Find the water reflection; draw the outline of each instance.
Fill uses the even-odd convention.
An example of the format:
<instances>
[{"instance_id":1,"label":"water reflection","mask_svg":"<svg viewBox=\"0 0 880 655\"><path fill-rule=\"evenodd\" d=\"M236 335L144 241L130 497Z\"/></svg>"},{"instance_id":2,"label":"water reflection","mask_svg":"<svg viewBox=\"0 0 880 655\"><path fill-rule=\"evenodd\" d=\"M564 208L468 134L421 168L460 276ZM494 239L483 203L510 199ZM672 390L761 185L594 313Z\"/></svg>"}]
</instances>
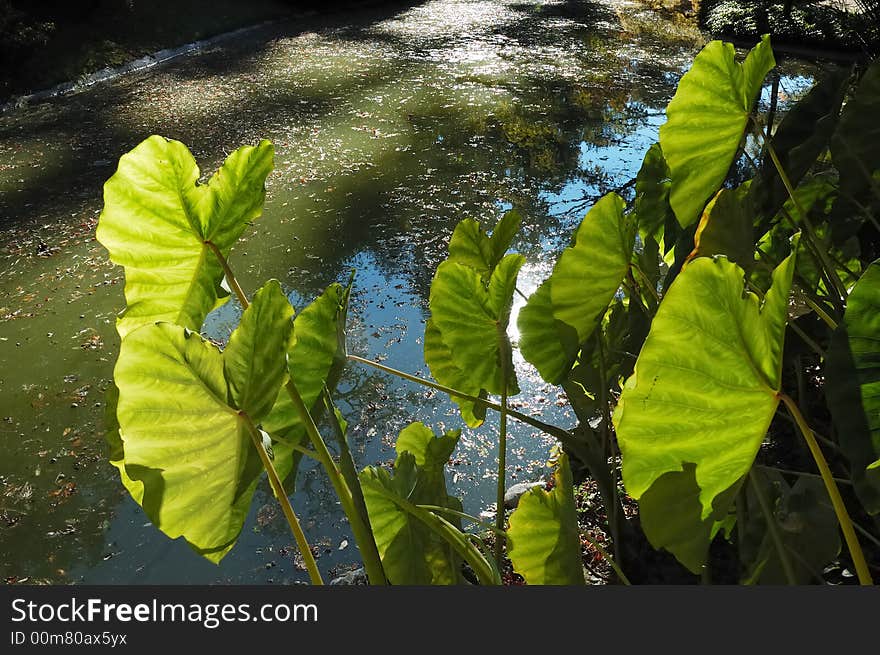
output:
<instances>
[{"instance_id":1,"label":"water reflection","mask_svg":"<svg viewBox=\"0 0 880 655\"><path fill-rule=\"evenodd\" d=\"M266 137L276 144L276 169L269 177L266 211L231 257L244 286L252 290L270 276L281 280L297 308L357 268L350 318L350 351L426 377L421 345L429 282L455 224L467 215L491 223L503 208L518 207L526 221L516 247L528 257L519 286L528 293L542 280L575 223L597 196L630 180L653 141L677 79L700 45L699 35L628 3L434 0L405 10L387 8L268 27L231 45L62 99L0 116L0 344L0 453L0 576L9 580L138 583L199 582L280 583L306 579L291 539L266 487L261 487L238 545L218 568L157 532L125 493L104 457L102 405L118 345L112 317L122 306L121 279L93 238L102 185L118 156L154 132L188 143L205 171L212 171L234 147ZM360 465L388 462L396 433L412 420L423 420L438 431L461 426L453 406L445 397L364 368L349 367L339 387L339 404L349 421L354 454ZM338 505L319 470L306 464L297 477L295 504L325 575L358 559ZM496 424L491 419L481 430L465 430L449 476L469 512L478 513L493 501ZM519 409L568 427L575 422L558 390L545 385L520 358L518 368L524 393L512 402ZM543 473L550 440L528 428L513 426L509 480L527 480ZM241 311L233 301L208 317L205 333L224 340Z\"/></svg>"}]
</instances>

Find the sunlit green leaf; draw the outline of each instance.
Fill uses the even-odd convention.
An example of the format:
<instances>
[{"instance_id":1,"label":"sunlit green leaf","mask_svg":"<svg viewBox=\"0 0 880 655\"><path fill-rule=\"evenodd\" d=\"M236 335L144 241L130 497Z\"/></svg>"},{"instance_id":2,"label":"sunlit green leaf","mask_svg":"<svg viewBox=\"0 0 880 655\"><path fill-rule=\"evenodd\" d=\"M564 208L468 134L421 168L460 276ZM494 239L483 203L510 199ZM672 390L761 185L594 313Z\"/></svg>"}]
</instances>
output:
<instances>
[{"instance_id":1,"label":"sunlit green leaf","mask_svg":"<svg viewBox=\"0 0 880 655\"><path fill-rule=\"evenodd\" d=\"M249 223L261 215L265 193L264 182L273 165L273 145L265 140L258 147L243 146L231 154L206 185L196 184L201 173L190 152L182 143L152 135L120 159L118 170L104 185L104 206L95 236L109 251L111 261L125 268L127 309L120 316L117 327L123 337L138 326L159 321L167 321L194 330L200 330L205 317L227 294L220 286L224 275L220 264L205 242L212 242L226 257Z\"/></svg>"},{"instance_id":2,"label":"sunlit green leaf","mask_svg":"<svg viewBox=\"0 0 880 655\"><path fill-rule=\"evenodd\" d=\"M317 298L295 317L293 336L288 353L288 368L290 376L307 407L311 410L317 404L337 355L338 343L337 329L343 309L344 289L338 284L332 284ZM275 405L263 422L263 427L272 434L291 443L299 443L305 436L305 427L286 390L282 389L277 394Z\"/></svg>"},{"instance_id":3,"label":"sunlit green leaf","mask_svg":"<svg viewBox=\"0 0 880 655\"><path fill-rule=\"evenodd\" d=\"M668 120L660 129L660 144L671 171L672 181L670 196L671 205L681 225L688 226L699 217L707 201L719 188L726 176L741 142L752 109L766 75L775 65L769 39L766 35L759 44L751 50L742 64L736 62L734 45L713 40L697 55L690 70L682 77L675 95L666 110Z\"/></svg>"},{"instance_id":4,"label":"sunlit green leaf","mask_svg":"<svg viewBox=\"0 0 880 655\"><path fill-rule=\"evenodd\" d=\"M535 487L521 497L509 520L508 536L509 544L508 553L514 568L530 585L584 585L583 569L572 478L567 456L561 455L555 476L555 485L550 492Z\"/></svg>"},{"instance_id":5,"label":"sunlit green leaf","mask_svg":"<svg viewBox=\"0 0 880 655\"><path fill-rule=\"evenodd\" d=\"M537 368L543 378L552 383L560 383L573 364L578 346L586 340L596 327L628 271L635 238L635 226L623 213L624 202L617 194L607 194L591 209L578 228L573 245L563 252L549 277L530 298L519 314L518 325L520 332L519 347L524 357Z\"/></svg>"},{"instance_id":6,"label":"sunlit green leaf","mask_svg":"<svg viewBox=\"0 0 880 655\"><path fill-rule=\"evenodd\" d=\"M429 319L426 323L424 342L424 358L434 379L441 384L475 397L485 397L486 393L476 384L469 375L456 366L449 348L443 341L440 332L435 326L433 321ZM485 419L486 413L486 406L476 402L456 396L449 396L458 405L463 420L470 427L479 427Z\"/></svg>"},{"instance_id":7,"label":"sunlit green leaf","mask_svg":"<svg viewBox=\"0 0 880 655\"><path fill-rule=\"evenodd\" d=\"M695 479L700 489L701 519L713 513L713 500L743 477L751 466L779 402L782 353L789 295L795 260L790 256L774 271L773 286L761 304L755 295L744 291L743 270L725 258L699 258L691 262L677 278L662 301L632 375L627 382L614 415L622 458L622 477L630 495L639 499L663 473L681 471L686 463L696 464Z\"/></svg>"},{"instance_id":8,"label":"sunlit green leaf","mask_svg":"<svg viewBox=\"0 0 880 655\"><path fill-rule=\"evenodd\" d=\"M292 310L274 280L259 291L230 340L232 351L228 357L197 334L168 323L147 324L124 337L114 375L119 391L117 412L124 460L120 468L124 481L154 524L172 539L182 535L195 550L212 561L219 561L233 546L247 514L262 466L247 425L259 423L270 404L252 395L259 389L274 397L285 376L283 354L290 335ZM258 358L256 367L247 357ZM280 354L280 363L269 359ZM235 379L235 391L229 385Z\"/></svg>"},{"instance_id":9,"label":"sunlit green leaf","mask_svg":"<svg viewBox=\"0 0 880 655\"><path fill-rule=\"evenodd\" d=\"M707 516L703 516L703 509L700 499L700 490L695 477L695 464L685 462L680 471L666 472L654 481L639 499L639 509L640 523L648 540L656 548L662 548L673 554L677 560L695 574L701 574L708 557L710 544L728 514L731 502L742 484L740 479L714 499L712 512Z\"/></svg>"},{"instance_id":10,"label":"sunlit green leaf","mask_svg":"<svg viewBox=\"0 0 880 655\"><path fill-rule=\"evenodd\" d=\"M834 332L826 366L827 381L825 389L840 445L849 460L855 488L867 511L873 514L880 513L880 347L880 259L870 265L849 296L843 321Z\"/></svg>"},{"instance_id":11,"label":"sunlit green leaf","mask_svg":"<svg viewBox=\"0 0 880 655\"><path fill-rule=\"evenodd\" d=\"M225 373L233 404L247 413L257 422L261 421L271 409L278 390L287 378L287 353L293 325L291 321L294 311L277 280L271 280L262 287L254 297L248 311L244 312L239 328L233 332L223 353Z\"/></svg>"},{"instance_id":12,"label":"sunlit green leaf","mask_svg":"<svg viewBox=\"0 0 880 655\"><path fill-rule=\"evenodd\" d=\"M506 329L512 295L518 272L524 260L520 254L509 254L502 259L492 273L487 288L477 270L453 260L444 261L438 268L432 283L429 302L433 321L457 368L468 373L473 385L492 393L500 393L504 385L502 375L502 356L507 359L506 367L510 374L508 386L509 393L517 393Z\"/></svg>"},{"instance_id":13,"label":"sunlit green leaf","mask_svg":"<svg viewBox=\"0 0 880 655\"><path fill-rule=\"evenodd\" d=\"M497 585L501 583L497 569L480 551L469 537L442 516L422 508L409 501L405 494L415 467L413 455L405 452L400 459L399 471L393 478L383 469L368 466L359 476L370 511L371 522L388 579L398 585L417 584L442 584L443 580L437 580L432 576L431 565L436 569L438 562L421 550L426 534L445 542L459 558L465 560L476 574L482 585Z\"/></svg>"}]
</instances>

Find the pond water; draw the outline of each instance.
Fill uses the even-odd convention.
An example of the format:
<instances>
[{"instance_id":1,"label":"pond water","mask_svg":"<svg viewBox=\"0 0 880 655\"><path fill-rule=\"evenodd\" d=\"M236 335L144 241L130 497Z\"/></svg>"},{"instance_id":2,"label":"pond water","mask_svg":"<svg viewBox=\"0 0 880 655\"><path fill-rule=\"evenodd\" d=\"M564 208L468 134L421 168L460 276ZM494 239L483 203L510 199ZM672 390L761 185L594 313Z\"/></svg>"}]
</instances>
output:
<instances>
[{"instance_id":1,"label":"pond water","mask_svg":"<svg viewBox=\"0 0 880 655\"><path fill-rule=\"evenodd\" d=\"M268 25L203 52L72 95L0 115L0 477L0 581L38 583L287 583L307 580L286 525L265 483L260 488L237 547L216 567L156 530L124 490L105 455L103 405L118 347L113 317L123 307L122 276L93 237L104 183L119 157L153 132L188 143L206 173L238 146L268 137L276 146L276 168L269 178L265 211L230 258L244 287L252 291L267 278L278 278L300 308L330 283L357 273L350 314L349 351L427 377L421 350L429 284L456 222L472 216L489 228L505 208L517 207L525 223L514 247L528 257L518 287L529 294L547 274L574 227L598 196L631 180L656 134L677 81L703 42L694 29L629 2L468 0L436 0ZM415 419L439 430L462 426L448 398L368 368L349 366L337 393L359 466L391 462L396 432ZM341 511L321 470L305 463L297 477L294 501L311 543L319 545L319 566L328 578L359 561ZM465 429L448 478L468 512L479 513L494 503L497 416L477 430ZM575 423L560 389L549 387L520 358L517 363L523 393L511 402L519 410L568 428ZM552 442L529 427L512 423L507 484L544 476ZM816 66L788 61L783 66L782 92L795 96L807 88ZM232 301L209 317L204 333L222 341L236 324L241 308Z\"/></svg>"}]
</instances>

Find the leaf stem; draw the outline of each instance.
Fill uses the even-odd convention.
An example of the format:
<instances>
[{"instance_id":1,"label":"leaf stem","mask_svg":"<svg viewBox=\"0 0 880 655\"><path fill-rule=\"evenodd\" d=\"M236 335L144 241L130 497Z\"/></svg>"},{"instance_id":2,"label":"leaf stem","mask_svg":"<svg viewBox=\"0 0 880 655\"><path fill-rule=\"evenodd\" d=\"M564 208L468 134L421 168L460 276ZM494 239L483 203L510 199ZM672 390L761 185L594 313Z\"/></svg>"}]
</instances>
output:
<instances>
[{"instance_id":1,"label":"leaf stem","mask_svg":"<svg viewBox=\"0 0 880 655\"><path fill-rule=\"evenodd\" d=\"M811 430L796 404L789 396L783 393L779 397L785 404L805 440L816 463L830 498L848 547L860 584L865 585L872 585L873 583L864 554L861 548L850 517L823 453L815 439Z\"/></svg>"},{"instance_id":2,"label":"leaf stem","mask_svg":"<svg viewBox=\"0 0 880 655\"><path fill-rule=\"evenodd\" d=\"M611 410L608 395L608 385L603 338L604 332L599 330L596 340L599 366L600 384L599 392L601 405L600 409L602 417L601 426L603 453L604 462L614 461L614 452L612 447L611 432ZM606 508L613 544L615 559L621 559L620 549L621 545L620 532L620 506L618 502L612 502L610 506ZM617 497L617 466L610 466L611 486L610 493Z\"/></svg>"},{"instance_id":3,"label":"leaf stem","mask_svg":"<svg viewBox=\"0 0 880 655\"><path fill-rule=\"evenodd\" d=\"M790 321L788 325L802 340L810 348L819 356L824 359L826 354L816 342L808 335L794 322Z\"/></svg>"},{"instance_id":4,"label":"leaf stem","mask_svg":"<svg viewBox=\"0 0 880 655\"><path fill-rule=\"evenodd\" d=\"M212 251L218 260L223 270L228 283L242 305L243 309L247 309L249 302L246 295L239 284L236 277L229 264L226 258L215 244L208 239L203 243L208 246Z\"/></svg>"},{"instance_id":5,"label":"leaf stem","mask_svg":"<svg viewBox=\"0 0 880 655\"><path fill-rule=\"evenodd\" d=\"M839 295L838 300L847 298L847 292L834 267L825 253L816 242L815 231L808 217L807 213L796 196L794 188L779 159L771 140L766 140L765 144L769 154L792 201L800 216L814 251L830 279L832 284Z\"/></svg>"},{"instance_id":6,"label":"leaf stem","mask_svg":"<svg viewBox=\"0 0 880 655\"><path fill-rule=\"evenodd\" d=\"M787 581L789 585L797 585L797 579L782 538L775 515L764 490L756 479L754 474L751 470L748 474L750 484L755 495L758 501L766 522L768 531L776 549Z\"/></svg>"},{"instance_id":7,"label":"leaf stem","mask_svg":"<svg viewBox=\"0 0 880 655\"><path fill-rule=\"evenodd\" d=\"M324 401L327 408L330 422L340 448L340 465L341 471L351 493L353 505L366 529L363 538L367 541L363 544L358 543L371 584L378 585L388 584L370 523L366 504L357 474L356 466L344 432L336 414L336 409L329 391L325 385L323 392ZM369 569L366 561L369 560Z\"/></svg>"},{"instance_id":8,"label":"leaf stem","mask_svg":"<svg viewBox=\"0 0 880 655\"><path fill-rule=\"evenodd\" d=\"M807 305L834 331L837 327L837 322L833 319L816 303L802 291L798 289Z\"/></svg>"},{"instance_id":9,"label":"leaf stem","mask_svg":"<svg viewBox=\"0 0 880 655\"><path fill-rule=\"evenodd\" d=\"M365 570L371 584L382 585L387 583L372 533L362 519L354 503L352 493L341 474L326 445L310 413L292 379L290 379L285 386L293 405L305 427L318 459L323 466L339 499L351 527L353 535L363 559Z\"/></svg>"},{"instance_id":10,"label":"leaf stem","mask_svg":"<svg viewBox=\"0 0 880 655\"><path fill-rule=\"evenodd\" d=\"M821 479L821 475L807 472L798 471L765 465L754 465L758 468L763 470L774 471L786 475L791 475L795 476L817 478ZM853 482L840 478L832 478L836 483L851 486Z\"/></svg>"},{"instance_id":11,"label":"leaf stem","mask_svg":"<svg viewBox=\"0 0 880 655\"><path fill-rule=\"evenodd\" d=\"M239 412L239 416L245 424L266 471L273 492L280 505L290 527L303 559L310 578L313 584L320 585L324 584L313 554L278 474L262 443L262 437L248 415L243 412Z\"/></svg>"},{"instance_id":12,"label":"leaf stem","mask_svg":"<svg viewBox=\"0 0 880 655\"><path fill-rule=\"evenodd\" d=\"M639 275L643 284L641 285L649 289L653 297L659 305L661 298L657 290L655 285L652 284L647 276L637 264L631 262L629 267Z\"/></svg>"},{"instance_id":13,"label":"leaf stem","mask_svg":"<svg viewBox=\"0 0 880 655\"><path fill-rule=\"evenodd\" d=\"M500 530L495 526L485 522L475 516L449 508L435 505L423 504L417 505L417 507L434 512L446 513L450 515L465 519L484 529L495 533L506 538L506 530Z\"/></svg>"},{"instance_id":14,"label":"leaf stem","mask_svg":"<svg viewBox=\"0 0 880 655\"><path fill-rule=\"evenodd\" d=\"M449 395L469 400L499 412L501 411L501 405L485 398L470 395L460 391L398 370L368 359L349 354L348 359L377 369L400 378L440 391ZM535 418L507 407L507 414L521 422L532 426L556 438L574 453L583 461L588 461L584 454L581 446L568 431L563 428L543 422Z\"/></svg>"}]
</instances>

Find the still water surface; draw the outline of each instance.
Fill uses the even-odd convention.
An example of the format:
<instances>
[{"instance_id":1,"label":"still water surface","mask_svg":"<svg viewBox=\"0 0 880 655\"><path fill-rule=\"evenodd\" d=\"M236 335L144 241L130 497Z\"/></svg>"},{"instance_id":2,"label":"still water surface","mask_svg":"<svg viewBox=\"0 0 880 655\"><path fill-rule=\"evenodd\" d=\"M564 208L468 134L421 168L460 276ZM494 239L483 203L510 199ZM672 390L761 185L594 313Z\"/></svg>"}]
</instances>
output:
<instances>
[{"instance_id":1,"label":"still water surface","mask_svg":"<svg viewBox=\"0 0 880 655\"><path fill-rule=\"evenodd\" d=\"M434 0L421 4L302 19L268 26L204 52L70 96L0 114L0 580L66 583L286 583L306 580L286 525L266 485L261 485L239 543L218 568L158 532L124 491L105 455L103 405L118 347L113 318L123 305L121 271L110 265L94 237L103 181L112 174L117 158L153 132L188 143L205 172L212 172L235 147L267 137L276 145L276 168L269 178L265 211L234 252L231 260L245 289L253 291L267 278L279 278L296 307L303 307L328 284L357 271L349 324L349 351L427 377L421 349L430 280L456 222L470 216L489 226L510 206L522 211L525 226L514 247L528 257L518 287L529 294L549 272L557 252L596 197L631 180L656 134L677 81L702 43L699 32L629 2L469 0ZM462 425L448 398L366 368L350 366L337 393L359 466L391 462L396 433L414 419L440 430ZM321 471L306 462L297 478L294 501L325 577L344 570L359 560L338 504ZM492 415L482 429L465 430L447 477L471 514L488 509L494 500L497 423ZM519 409L566 427L575 424L560 390L544 384L520 358L517 363L523 393L511 403ZM551 442L530 427L512 425L507 484L543 476ZM239 318L241 308L232 301L209 317L204 332L215 339L226 339ZM781 89L794 97L808 85L816 67L787 61Z\"/></svg>"}]
</instances>

